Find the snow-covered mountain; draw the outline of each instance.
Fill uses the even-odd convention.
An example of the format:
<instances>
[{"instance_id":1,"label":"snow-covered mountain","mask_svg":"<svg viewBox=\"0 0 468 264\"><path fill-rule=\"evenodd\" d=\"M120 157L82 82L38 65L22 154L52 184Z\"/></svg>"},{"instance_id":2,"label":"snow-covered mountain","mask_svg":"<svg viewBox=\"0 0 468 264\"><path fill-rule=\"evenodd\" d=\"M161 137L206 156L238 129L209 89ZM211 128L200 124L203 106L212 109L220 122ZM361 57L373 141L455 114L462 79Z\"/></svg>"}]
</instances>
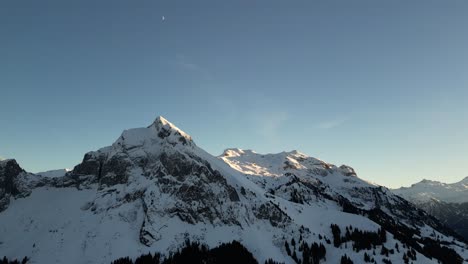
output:
<instances>
[{"instance_id":1,"label":"snow-covered mountain","mask_svg":"<svg viewBox=\"0 0 468 264\"><path fill-rule=\"evenodd\" d=\"M444 201L450 203L464 203L468 202L468 176L462 180L458 182L450 184L440 182L436 181L427 180L423 180L408 187L404 187L394 190L395 193L412 201L422 202L426 202L434 200Z\"/></svg>"},{"instance_id":2,"label":"snow-covered mountain","mask_svg":"<svg viewBox=\"0 0 468 264\"><path fill-rule=\"evenodd\" d=\"M439 219L443 223L451 228L468 240L468 176L462 180L458 182L450 184L427 180L424 180L409 187L403 187L392 191L417 205L420 208Z\"/></svg>"},{"instance_id":3,"label":"snow-covered mountain","mask_svg":"<svg viewBox=\"0 0 468 264\"><path fill-rule=\"evenodd\" d=\"M163 118L159 116L149 127L126 130L112 145L85 154L82 162L61 177L48 177L25 172L14 160L0 161L0 254L12 259L28 256L32 263L108 263L120 257L129 256L133 258L148 252L173 253L188 239L214 247L224 242L239 241L261 262L270 259L291 264L306 255L304 244L321 243L326 251L321 262L338 263L344 254L356 263L362 263L367 254L378 263L387 260L398 264L405 259L418 263L437 263L436 257L447 263L462 263L468 256L467 245L452 231L435 219L385 188L359 179L352 167L332 165L296 151L264 155L238 149L228 149L219 157L214 157L197 146L190 136Z\"/></svg>"}]
</instances>

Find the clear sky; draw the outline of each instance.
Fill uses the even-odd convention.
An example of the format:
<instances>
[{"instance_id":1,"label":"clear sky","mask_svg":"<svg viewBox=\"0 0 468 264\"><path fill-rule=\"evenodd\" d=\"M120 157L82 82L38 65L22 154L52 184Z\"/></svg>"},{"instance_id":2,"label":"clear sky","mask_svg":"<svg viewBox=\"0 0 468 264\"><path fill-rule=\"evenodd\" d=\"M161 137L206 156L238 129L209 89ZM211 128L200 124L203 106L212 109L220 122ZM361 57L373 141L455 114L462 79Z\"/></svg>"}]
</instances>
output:
<instances>
[{"instance_id":1,"label":"clear sky","mask_svg":"<svg viewBox=\"0 0 468 264\"><path fill-rule=\"evenodd\" d=\"M162 115L191 135L199 146L216 156L230 146L270 153L295 149L331 163L352 165L362 178L391 187L411 184L424 178L449 182L459 181L468 173L468 1L417 0L351 1L322 0L318 1L127 1L46 1L0 1L0 157L17 159L25 169L32 172L73 166L80 162L85 152L111 144L124 129L149 125L157 115Z\"/></svg>"}]
</instances>

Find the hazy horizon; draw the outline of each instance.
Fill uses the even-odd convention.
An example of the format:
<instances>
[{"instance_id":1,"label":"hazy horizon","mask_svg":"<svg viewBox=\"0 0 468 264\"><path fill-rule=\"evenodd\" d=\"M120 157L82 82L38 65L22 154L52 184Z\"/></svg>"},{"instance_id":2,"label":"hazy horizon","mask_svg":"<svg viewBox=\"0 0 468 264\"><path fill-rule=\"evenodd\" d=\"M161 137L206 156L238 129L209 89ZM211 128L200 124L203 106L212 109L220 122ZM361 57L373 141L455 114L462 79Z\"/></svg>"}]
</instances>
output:
<instances>
[{"instance_id":1,"label":"hazy horizon","mask_svg":"<svg viewBox=\"0 0 468 264\"><path fill-rule=\"evenodd\" d=\"M80 162L85 153L112 144L124 129L147 126L160 114L193 137L197 145L214 155L220 155L225 148L235 147L267 153L295 150L337 165L345 164L354 168L360 178L389 187L409 186L423 179L454 183L468 176L468 103L468 63L467 2L461 1L301 1L293 3L280 1L190 2L143 1L138 3L125 1L88 1L70 2L48 0L44 1L7 1L0 4L0 33L5 37L0 45L1 128L0 133L0 157L16 159L24 169L33 172L72 167Z\"/></svg>"}]
</instances>

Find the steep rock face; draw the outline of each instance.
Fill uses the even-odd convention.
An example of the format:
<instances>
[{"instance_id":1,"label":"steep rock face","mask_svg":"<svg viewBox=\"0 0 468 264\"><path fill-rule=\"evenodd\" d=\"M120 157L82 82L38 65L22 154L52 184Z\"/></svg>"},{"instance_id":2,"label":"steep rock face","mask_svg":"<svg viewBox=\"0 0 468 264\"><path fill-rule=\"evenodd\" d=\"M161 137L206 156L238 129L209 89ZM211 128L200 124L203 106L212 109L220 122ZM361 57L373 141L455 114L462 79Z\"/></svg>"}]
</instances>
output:
<instances>
[{"instance_id":1,"label":"steep rock face","mask_svg":"<svg viewBox=\"0 0 468 264\"><path fill-rule=\"evenodd\" d=\"M5 194L10 194L14 195L19 194L18 186L16 184L16 179L19 174L24 172L24 170L17 164L16 160L6 160L4 161L0 161L0 186Z\"/></svg>"},{"instance_id":2,"label":"steep rock face","mask_svg":"<svg viewBox=\"0 0 468 264\"><path fill-rule=\"evenodd\" d=\"M14 159L0 161L0 212L6 209L10 202L10 197L18 198L27 196L31 193L31 189L37 185L38 180L38 176L33 175L26 172L22 169Z\"/></svg>"},{"instance_id":3,"label":"steep rock face","mask_svg":"<svg viewBox=\"0 0 468 264\"><path fill-rule=\"evenodd\" d=\"M108 153L103 152L103 149L96 152L92 152L85 154L82 163L78 164L69 175L77 176L90 175L94 176L94 181L99 183L101 188L107 186L113 186L111 185L126 183L128 179L129 171L127 171L128 167L131 165L128 159L124 155L120 155L114 156L109 157Z\"/></svg>"}]
</instances>

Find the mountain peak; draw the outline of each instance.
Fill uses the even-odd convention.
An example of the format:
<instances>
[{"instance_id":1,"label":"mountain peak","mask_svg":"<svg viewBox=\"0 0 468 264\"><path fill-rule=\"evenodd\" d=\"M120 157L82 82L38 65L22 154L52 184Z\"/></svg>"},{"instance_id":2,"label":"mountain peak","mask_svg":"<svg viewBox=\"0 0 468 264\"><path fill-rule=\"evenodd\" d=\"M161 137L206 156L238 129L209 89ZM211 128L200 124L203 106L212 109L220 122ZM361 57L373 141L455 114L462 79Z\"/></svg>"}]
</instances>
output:
<instances>
[{"instance_id":1,"label":"mountain peak","mask_svg":"<svg viewBox=\"0 0 468 264\"><path fill-rule=\"evenodd\" d=\"M166 126L172 128L179 130L181 130L180 129L176 127L173 123L169 122L167 119L162 116L157 116L153 123L149 126L147 127L149 128L153 126L158 128Z\"/></svg>"},{"instance_id":2,"label":"mountain peak","mask_svg":"<svg viewBox=\"0 0 468 264\"><path fill-rule=\"evenodd\" d=\"M0 159L0 164L5 164L10 161L12 160L10 159Z\"/></svg>"},{"instance_id":3,"label":"mountain peak","mask_svg":"<svg viewBox=\"0 0 468 264\"><path fill-rule=\"evenodd\" d=\"M158 132L158 136L161 138L165 138L170 136L174 136L179 137L178 140L184 144L189 143L193 143L193 141L192 137L183 131L163 117L162 116L158 116L152 124L147 128L153 128Z\"/></svg>"},{"instance_id":4,"label":"mountain peak","mask_svg":"<svg viewBox=\"0 0 468 264\"><path fill-rule=\"evenodd\" d=\"M16 160L14 159L2 159L4 160L0 160L0 166L4 166L9 165L19 166Z\"/></svg>"},{"instance_id":5,"label":"mountain peak","mask_svg":"<svg viewBox=\"0 0 468 264\"><path fill-rule=\"evenodd\" d=\"M165 125L168 124L173 125L172 123L167 120L167 119L162 116L158 116L153 123L157 123Z\"/></svg>"}]
</instances>

